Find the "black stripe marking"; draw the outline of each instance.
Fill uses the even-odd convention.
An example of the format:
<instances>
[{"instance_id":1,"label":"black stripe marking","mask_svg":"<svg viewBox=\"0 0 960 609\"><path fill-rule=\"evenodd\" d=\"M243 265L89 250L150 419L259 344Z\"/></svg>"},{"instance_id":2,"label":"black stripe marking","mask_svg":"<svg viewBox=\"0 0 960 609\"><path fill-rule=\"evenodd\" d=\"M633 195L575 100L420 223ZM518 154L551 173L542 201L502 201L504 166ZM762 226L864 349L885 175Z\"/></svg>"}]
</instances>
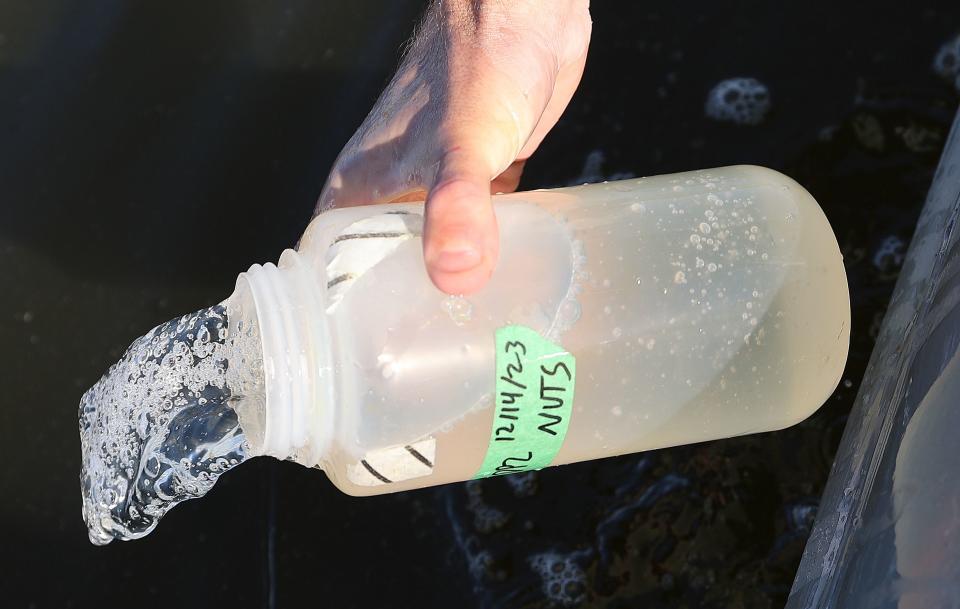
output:
<instances>
[{"instance_id":1,"label":"black stripe marking","mask_svg":"<svg viewBox=\"0 0 960 609\"><path fill-rule=\"evenodd\" d=\"M389 211L385 212L386 214L391 215L413 215L412 212L407 211L403 210L395 210L393 211Z\"/></svg>"},{"instance_id":2,"label":"black stripe marking","mask_svg":"<svg viewBox=\"0 0 960 609\"><path fill-rule=\"evenodd\" d=\"M411 446L407 445L405 448L412 456L422 463L428 467L432 469L433 465L430 460Z\"/></svg>"},{"instance_id":3,"label":"black stripe marking","mask_svg":"<svg viewBox=\"0 0 960 609\"><path fill-rule=\"evenodd\" d=\"M387 478L374 469L366 460L361 460L361 463L368 472L383 483L391 483L391 481Z\"/></svg>"},{"instance_id":4,"label":"black stripe marking","mask_svg":"<svg viewBox=\"0 0 960 609\"><path fill-rule=\"evenodd\" d=\"M327 283L327 287L328 289L336 285L345 281L350 280L355 278L355 274L351 273L345 273L340 275L339 275Z\"/></svg>"},{"instance_id":5,"label":"black stripe marking","mask_svg":"<svg viewBox=\"0 0 960 609\"><path fill-rule=\"evenodd\" d=\"M390 232L353 233L340 235L334 240L334 244L344 241L358 239L381 238L398 238L412 235L408 232L392 231Z\"/></svg>"}]
</instances>

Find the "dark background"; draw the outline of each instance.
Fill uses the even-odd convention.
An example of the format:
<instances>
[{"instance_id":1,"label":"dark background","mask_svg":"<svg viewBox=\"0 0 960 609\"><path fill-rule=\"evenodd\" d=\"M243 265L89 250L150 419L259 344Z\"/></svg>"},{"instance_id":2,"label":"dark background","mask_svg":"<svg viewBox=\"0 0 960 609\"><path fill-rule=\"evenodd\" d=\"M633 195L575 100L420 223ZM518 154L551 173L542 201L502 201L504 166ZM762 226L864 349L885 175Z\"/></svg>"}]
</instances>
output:
<instances>
[{"instance_id":1,"label":"dark background","mask_svg":"<svg viewBox=\"0 0 960 609\"><path fill-rule=\"evenodd\" d=\"M5 607L492 607L577 605L604 607L780 607L785 599L844 423L959 97L931 68L937 49L960 31L960 3L951 2L767 2L713 3L595 2L593 44L584 80L568 111L528 166L524 188L741 163L760 163L787 172L812 191L833 223L846 257L854 307L854 332L849 369L833 399L811 419L786 431L564 467L513 481L496 480L369 499L342 496L319 472L269 460L255 460L228 474L206 499L177 507L146 540L97 548L88 543L80 512L77 407L80 396L136 337L163 320L215 303L231 293L235 276L251 263L272 260L302 232L332 161L383 87L422 8L422 2L310 1L242 2L4 1L0 1L0 380L0 604ZM712 122L702 110L708 90L721 78L750 75L770 86L773 109L761 125L752 127Z\"/></svg>"}]
</instances>

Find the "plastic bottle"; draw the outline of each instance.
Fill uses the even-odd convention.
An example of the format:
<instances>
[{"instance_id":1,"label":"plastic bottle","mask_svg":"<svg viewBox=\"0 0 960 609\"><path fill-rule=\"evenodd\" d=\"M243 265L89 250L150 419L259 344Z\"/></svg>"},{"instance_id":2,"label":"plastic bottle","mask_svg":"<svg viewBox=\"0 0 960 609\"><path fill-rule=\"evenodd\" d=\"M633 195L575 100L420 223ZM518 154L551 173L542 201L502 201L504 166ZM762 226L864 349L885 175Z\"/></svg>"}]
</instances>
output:
<instances>
[{"instance_id":1,"label":"plastic bottle","mask_svg":"<svg viewBox=\"0 0 960 609\"><path fill-rule=\"evenodd\" d=\"M501 242L500 261L487 287L468 298L449 297L432 286L424 270L420 239L422 204L365 206L326 212L311 222L297 249L284 252L278 264L255 265L239 278L228 304L231 335L244 325L261 336L265 397L238 405L239 420L253 455L265 454L320 468L346 494L370 495L782 428L806 418L828 398L842 375L849 343L849 298L841 254L826 218L812 197L794 181L776 172L753 166L734 167L494 197Z\"/></svg>"}]
</instances>

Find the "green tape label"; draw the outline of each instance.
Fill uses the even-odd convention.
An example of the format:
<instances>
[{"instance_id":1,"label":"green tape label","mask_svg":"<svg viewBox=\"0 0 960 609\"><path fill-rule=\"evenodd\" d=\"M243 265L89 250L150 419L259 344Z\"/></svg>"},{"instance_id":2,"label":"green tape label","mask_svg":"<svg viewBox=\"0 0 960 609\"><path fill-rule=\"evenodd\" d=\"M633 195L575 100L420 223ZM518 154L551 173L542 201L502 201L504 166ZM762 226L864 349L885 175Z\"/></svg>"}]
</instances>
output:
<instances>
[{"instance_id":1,"label":"green tape label","mask_svg":"<svg viewBox=\"0 0 960 609\"><path fill-rule=\"evenodd\" d=\"M572 411L575 382L575 357L560 347L543 338L539 333L527 327L515 325L498 329L496 333L496 379L495 412L489 444L484 461L474 478L481 478L535 470L548 466L559 451L564 441Z\"/></svg>"}]
</instances>

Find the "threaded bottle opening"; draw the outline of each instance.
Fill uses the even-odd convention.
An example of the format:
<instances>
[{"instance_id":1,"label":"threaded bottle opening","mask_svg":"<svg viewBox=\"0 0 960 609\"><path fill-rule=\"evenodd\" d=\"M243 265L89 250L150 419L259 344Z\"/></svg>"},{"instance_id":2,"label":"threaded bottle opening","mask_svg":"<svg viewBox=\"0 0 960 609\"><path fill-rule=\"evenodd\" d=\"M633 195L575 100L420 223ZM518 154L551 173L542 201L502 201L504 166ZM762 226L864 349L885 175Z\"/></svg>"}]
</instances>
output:
<instances>
[{"instance_id":1,"label":"threaded bottle opening","mask_svg":"<svg viewBox=\"0 0 960 609\"><path fill-rule=\"evenodd\" d=\"M324 362L328 361L323 312L312 273L295 252L287 250L281 258L279 267L272 264L254 265L238 278L235 298L247 300L254 311L261 340L265 397L264 408L238 414L252 454L272 456L279 459L290 459L307 466L316 465L326 448L332 428L332 414L326 394L327 379L321 379Z\"/></svg>"}]
</instances>

